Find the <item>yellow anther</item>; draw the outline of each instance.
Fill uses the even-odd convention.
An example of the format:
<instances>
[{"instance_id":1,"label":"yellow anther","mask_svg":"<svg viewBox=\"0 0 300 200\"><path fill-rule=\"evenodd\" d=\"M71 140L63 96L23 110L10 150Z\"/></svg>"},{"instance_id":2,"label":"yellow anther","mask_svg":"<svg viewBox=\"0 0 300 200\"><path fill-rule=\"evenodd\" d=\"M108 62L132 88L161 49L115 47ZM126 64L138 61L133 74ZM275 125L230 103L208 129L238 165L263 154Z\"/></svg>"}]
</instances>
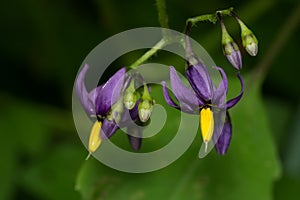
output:
<instances>
[{"instance_id":1,"label":"yellow anther","mask_svg":"<svg viewBox=\"0 0 300 200\"><path fill-rule=\"evenodd\" d=\"M102 125L102 122L98 121L96 121L93 126L90 134L89 141L88 150L89 148L89 154L86 159L88 159L90 155L96 151L100 145L102 141L101 136L100 138L100 133Z\"/></svg>"},{"instance_id":2,"label":"yellow anther","mask_svg":"<svg viewBox=\"0 0 300 200\"><path fill-rule=\"evenodd\" d=\"M201 131L203 139L203 141L207 144L211 139L213 134L214 128L214 122L213 113L211 109L212 108L202 108L200 112L200 121Z\"/></svg>"}]
</instances>

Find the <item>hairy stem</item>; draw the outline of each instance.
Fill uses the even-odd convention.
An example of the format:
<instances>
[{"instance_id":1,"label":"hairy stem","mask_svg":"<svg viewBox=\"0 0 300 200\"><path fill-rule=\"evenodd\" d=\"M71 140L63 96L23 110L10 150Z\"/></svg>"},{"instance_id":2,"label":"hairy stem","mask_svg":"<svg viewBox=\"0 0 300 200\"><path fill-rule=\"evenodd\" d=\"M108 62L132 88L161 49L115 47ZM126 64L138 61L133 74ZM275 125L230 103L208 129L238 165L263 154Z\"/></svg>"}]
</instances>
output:
<instances>
[{"instance_id":1,"label":"hairy stem","mask_svg":"<svg viewBox=\"0 0 300 200\"><path fill-rule=\"evenodd\" d=\"M165 39L168 39L169 36L168 31L167 29L169 28L168 21L168 16L166 10L166 5L165 0L156 0L156 1L158 16L159 23L162 28L165 28L162 30L162 34Z\"/></svg>"},{"instance_id":2,"label":"hairy stem","mask_svg":"<svg viewBox=\"0 0 300 200\"><path fill-rule=\"evenodd\" d=\"M166 7L165 0L156 0L158 15L159 22L161 27L164 28L169 28L168 23L168 16L166 11Z\"/></svg>"}]
</instances>

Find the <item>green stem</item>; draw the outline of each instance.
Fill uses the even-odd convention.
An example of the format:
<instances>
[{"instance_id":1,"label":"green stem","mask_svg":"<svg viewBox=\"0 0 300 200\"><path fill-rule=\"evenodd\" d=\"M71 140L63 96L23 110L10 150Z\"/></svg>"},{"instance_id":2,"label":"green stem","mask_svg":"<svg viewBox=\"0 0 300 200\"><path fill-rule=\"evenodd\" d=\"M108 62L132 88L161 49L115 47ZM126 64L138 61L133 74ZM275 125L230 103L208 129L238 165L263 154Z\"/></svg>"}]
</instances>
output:
<instances>
[{"instance_id":1,"label":"green stem","mask_svg":"<svg viewBox=\"0 0 300 200\"><path fill-rule=\"evenodd\" d=\"M165 0L156 0L158 15L160 26L163 28L169 28L168 23L168 16L166 12L166 7Z\"/></svg>"},{"instance_id":2,"label":"green stem","mask_svg":"<svg viewBox=\"0 0 300 200\"><path fill-rule=\"evenodd\" d=\"M162 31L163 38L148 51L137 60L131 65L129 67L133 69L137 68L138 66L142 64L146 61L159 50L171 42L171 38L169 36L167 32L168 27L169 29L168 22L168 16L166 10L166 5L165 0L156 0L158 15L159 23L162 28L166 28Z\"/></svg>"},{"instance_id":3,"label":"green stem","mask_svg":"<svg viewBox=\"0 0 300 200\"><path fill-rule=\"evenodd\" d=\"M161 49L165 46L166 46L168 42L163 38L164 39L162 39L157 43L148 51L137 60L131 65L129 67L133 69L137 68L138 66L142 64L146 61L159 50Z\"/></svg>"},{"instance_id":4,"label":"green stem","mask_svg":"<svg viewBox=\"0 0 300 200\"><path fill-rule=\"evenodd\" d=\"M230 16L232 11L233 11L233 10L232 6L231 8L216 11L214 14L207 14L199 16L193 18L189 18L187 21L187 25L189 22L193 24L191 25L194 25L199 22L206 21L210 21L210 22L215 24L218 20L217 15L217 13L219 13L223 16Z\"/></svg>"},{"instance_id":5,"label":"green stem","mask_svg":"<svg viewBox=\"0 0 300 200\"><path fill-rule=\"evenodd\" d=\"M162 31L162 33L163 37L168 38L168 31L167 29L169 28L168 21L168 16L166 10L166 5L165 0L156 0L158 16L159 23L162 28L165 28Z\"/></svg>"}]
</instances>

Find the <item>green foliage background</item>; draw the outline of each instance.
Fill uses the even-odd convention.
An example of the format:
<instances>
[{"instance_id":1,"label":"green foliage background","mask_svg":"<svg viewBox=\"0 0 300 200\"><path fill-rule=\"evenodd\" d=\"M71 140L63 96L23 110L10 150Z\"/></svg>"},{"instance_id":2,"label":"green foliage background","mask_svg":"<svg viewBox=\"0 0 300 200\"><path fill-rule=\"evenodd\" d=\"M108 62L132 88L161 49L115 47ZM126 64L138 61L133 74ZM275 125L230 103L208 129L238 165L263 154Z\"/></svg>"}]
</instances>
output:
<instances>
[{"instance_id":1,"label":"green foliage background","mask_svg":"<svg viewBox=\"0 0 300 200\"><path fill-rule=\"evenodd\" d=\"M74 199L247 199L298 199L300 184L300 111L299 66L297 62L300 41L299 36L300 6L297 0L272 0L234 1L212 0L208 1L180 0L167 1L170 28L182 31L187 18L211 12L232 6L240 17L254 32L259 40L259 55L253 58L243 52L243 68L242 73L247 79L244 99L231 111L234 129L232 143L226 156L218 156L214 151L200 161L197 156L201 141L200 134L185 154L170 166L155 172L144 174L127 174L110 169L93 159L84 162L87 153L78 136L73 123L71 108L71 99L73 83L78 69L86 55L100 42L117 33L136 27L159 26L154 0L140 1L94 0L36 1L32 0L22 1L13 0L0 2L0 22L1 26L0 49L1 66L0 93L0 146L1 150L0 171L0 199L43 199L47 200ZM221 31L219 25L203 23L192 29L192 37L201 43L212 56L216 63L224 68L230 76L230 97L240 91L233 70L221 53ZM171 140L174 126L167 125L156 140L144 140L143 149L155 149ZM151 60L175 66L177 70L184 72L183 63L163 52L157 54ZM123 57L114 63L115 68L132 64L141 54L142 50ZM225 22L230 32L240 45L239 29L233 19L226 19ZM113 140L128 149L128 144L125 136L118 132ZM167 107L168 121L176 122L180 113ZM165 104L161 96L161 88L153 87L153 94L159 103ZM112 74L107 70L107 76Z\"/></svg>"}]
</instances>

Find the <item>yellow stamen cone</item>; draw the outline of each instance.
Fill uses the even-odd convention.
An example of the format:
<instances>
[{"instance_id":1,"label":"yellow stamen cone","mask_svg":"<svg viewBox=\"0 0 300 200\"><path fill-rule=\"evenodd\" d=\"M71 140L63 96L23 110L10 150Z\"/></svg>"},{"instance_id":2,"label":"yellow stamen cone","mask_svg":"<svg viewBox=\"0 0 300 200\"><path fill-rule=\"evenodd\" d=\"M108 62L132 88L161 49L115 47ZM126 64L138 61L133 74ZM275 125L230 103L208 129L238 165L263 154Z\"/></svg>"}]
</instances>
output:
<instances>
[{"instance_id":1,"label":"yellow stamen cone","mask_svg":"<svg viewBox=\"0 0 300 200\"><path fill-rule=\"evenodd\" d=\"M213 113L210 108L202 108L200 112L200 123L202 136L206 146L206 151L207 149L208 142L211 140L213 134L214 128L214 122Z\"/></svg>"},{"instance_id":2,"label":"yellow stamen cone","mask_svg":"<svg viewBox=\"0 0 300 200\"><path fill-rule=\"evenodd\" d=\"M93 126L90 134L89 140L88 151L89 149L89 154L86 159L87 160L90 156L93 153L97 150L100 145L102 141L101 136L100 138L100 133L102 125L102 122L96 121Z\"/></svg>"}]
</instances>

